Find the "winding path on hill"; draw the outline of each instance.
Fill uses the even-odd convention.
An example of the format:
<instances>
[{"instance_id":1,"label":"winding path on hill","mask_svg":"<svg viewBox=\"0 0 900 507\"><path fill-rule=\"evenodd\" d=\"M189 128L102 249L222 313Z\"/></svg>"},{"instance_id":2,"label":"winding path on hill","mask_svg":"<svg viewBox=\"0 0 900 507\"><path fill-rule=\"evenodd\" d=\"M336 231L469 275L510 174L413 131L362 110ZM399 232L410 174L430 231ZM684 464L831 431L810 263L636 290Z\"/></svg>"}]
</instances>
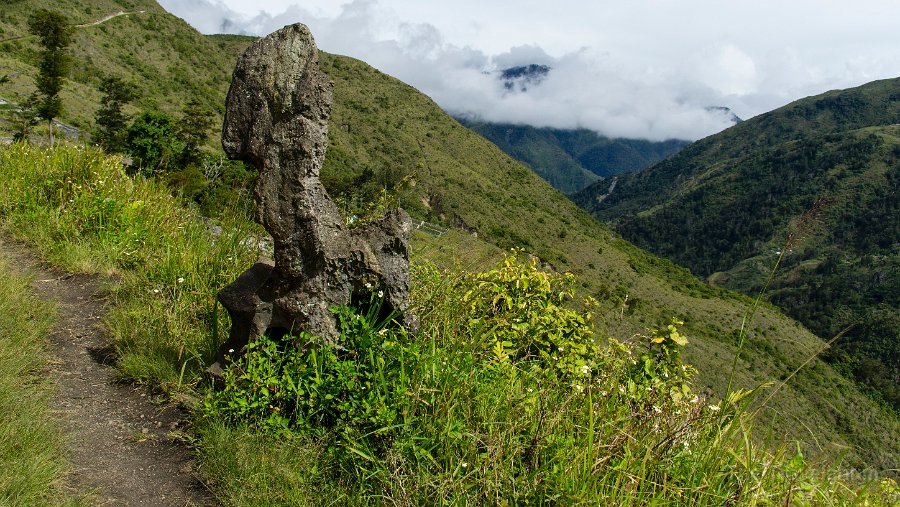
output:
<instances>
[{"instance_id":1,"label":"winding path on hill","mask_svg":"<svg viewBox=\"0 0 900 507\"><path fill-rule=\"evenodd\" d=\"M95 21L83 24L74 25L75 28L84 28L89 27L96 26L117 17L135 14L142 14L146 12L145 10L138 10L140 11L126 12L122 11L108 15Z\"/></svg>"},{"instance_id":2,"label":"winding path on hill","mask_svg":"<svg viewBox=\"0 0 900 507\"><path fill-rule=\"evenodd\" d=\"M41 298L54 302L57 308L56 325L47 343L52 359L48 369L57 387L51 403L67 435L72 472L67 478L67 486L81 493L94 492L98 505L163 507L214 506L218 504L196 476L190 450L173 438L186 422L184 413L155 396L147 389L117 381L117 372L111 365L111 348L100 322L108 304L103 280L96 276L76 275L57 272L41 263L30 250L4 237L0 237L0 254L9 259L9 265L17 274L32 277L32 289Z\"/></svg>"},{"instance_id":3,"label":"winding path on hill","mask_svg":"<svg viewBox=\"0 0 900 507\"><path fill-rule=\"evenodd\" d=\"M72 28L84 28L96 26L118 17L136 14L143 14L147 12L144 10L137 11L127 12L122 11L110 14L91 22L71 25ZM4 39L0 39L0 43L9 42L33 37L37 37L32 34L26 34L24 35L16 36Z\"/></svg>"}]
</instances>

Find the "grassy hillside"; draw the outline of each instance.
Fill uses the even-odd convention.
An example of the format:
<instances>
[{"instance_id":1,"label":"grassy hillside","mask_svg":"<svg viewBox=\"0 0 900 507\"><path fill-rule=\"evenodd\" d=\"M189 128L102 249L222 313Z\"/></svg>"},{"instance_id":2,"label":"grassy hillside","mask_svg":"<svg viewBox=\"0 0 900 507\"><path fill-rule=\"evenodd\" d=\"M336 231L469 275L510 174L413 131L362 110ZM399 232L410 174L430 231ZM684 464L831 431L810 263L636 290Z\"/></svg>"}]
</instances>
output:
<instances>
[{"instance_id":1,"label":"grassy hillside","mask_svg":"<svg viewBox=\"0 0 900 507\"><path fill-rule=\"evenodd\" d=\"M900 496L895 482L867 469L865 478L832 462L811 462L792 446L766 440L768 428L751 414L754 393L734 390L725 401L704 400L689 389L694 370L683 366L679 358L684 339L676 325L653 334L654 349L592 339L589 314L556 304L570 294L572 277L541 272L530 259L509 257L495 269L474 274L441 271L417 259L411 301L422 327L416 337L372 319L376 311L361 315L342 309L342 349L320 345L289 349L264 339L254 345L239 368L225 374L225 390L213 390L202 374L228 324L215 310L215 292L256 257L256 246L247 242L246 220L225 221L218 234L155 181L128 177L119 160L95 149L65 146L52 150L20 144L0 149L0 222L6 231L34 244L49 261L66 268L118 273L110 314L103 320L115 340L119 369L126 378L147 382L175 397L197 417L187 435L197 451L199 470L223 505L372 505L497 504L530 505L558 502L567 505L894 505ZM15 465L42 465L47 449L24 446L15 438ZM450 233L448 242L418 244L440 252L460 248L466 237ZM15 398L30 384L16 383L9 390ZM34 505L37 498L18 497L11 504ZM770 446L753 445L753 428ZM0 432L13 428L8 417L0 422ZM490 250L468 251L478 261ZM498 294L512 304L495 306ZM30 486L45 478L27 475Z\"/></svg>"},{"instance_id":2,"label":"grassy hillside","mask_svg":"<svg viewBox=\"0 0 900 507\"><path fill-rule=\"evenodd\" d=\"M101 95L98 88L104 76L113 76L123 78L137 87L141 97L127 110L134 112L139 110L156 109L172 114L179 112L189 99L198 99L212 111L224 114L224 100L234 63L233 55L218 49L217 43L203 36L180 19L168 14L154 0L61 0L51 3L33 0L19 0L0 4L0 40L14 39L0 44L0 76L9 75L11 82L0 86L0 97L18 103L22 103L33 90L37 45L33 37L17 38L27 35L27 17L37 8L51 8L65 14L73 24L89 23L119 12L129 13L95 26L75 29L71 51L73 58L70 80L63 90L62 97L66 110L63 120L85 130L91 126Z\"/></svg>"},{"instance_id":3,"label":"grassy hillside","mask_svg":"<svg viewBox=\"0 0 900 507\"><path fill-rule=\"evenodd\" d=\"M532 168L555 188L567 194L581 190L600 178L642 169L674 153L688 143L676 140L657 142L634 139L610 139L584 129L569 130L546 128L538 128L522 125L488 123L462 119L463 124L488 139L508 154Z\"/></svg>"},{"instance_id":4,"label":"grassy hillside","mask_svg":"<svg viewBox=\"0 0 900 507\"><path fill-rule=\"evenodd\" d=\"M830 360L900 409L897 378L900 373L900 218L900 141L900 78L805 99L692 145L677 156L639 174L621 178L614 192L600 202L595 196L606 188L587 189L575 199L599 218L613 222L618 231L637 244L668 258L719 285L754 294L763 288L776 261L781 261L767 297L824 339L843 334L829 354Z\"/></svg>"},{"instance_id":5,"label":"grassy hillside","mask_svg":"<svg viewBox=\"0 0 900 507\"><path fill-rule=\"evenodd\" d=\"M351 199L385 187L398 192L401 204L415 217L456 228L449 240L415 239L414 248L424 257L435 255L464 267L471 264L470 252L520 246L539 257L544 268L575 273L580 294L599 298L602 333L627 341L640 341L638 336L677 317L685 321L685 331L691 342L684 354L701 372L698 380L706 393L716 396L724 393L750 299L700 282L683 269L636 248L596 222L531 171L446 115L434 102L412 88L355 59L322 54L322 66L335 82L335 106L323 179L333 194ZM75 20L101 16L105 9L147 9L147 14L116 18L102 30L81 32L79 54L98 53L92 58L109 66L98 68L141 83L146 92L139 106L156 105L174 111L191 96L200 93L209 104L223 103L228 73L246 37L203 37L150 2L91 2L74 0L59 3ZM773 396L763 413L777 434L800 439L810 452L846 453L848 463L861 467L894 468L900 451L900 427L894 415L873 403L824 362L814 359ZM736 361L735 384L750 387L767 381L784 379L824 348L822 341L792 320L769 308L761 308L745 326L748 338ZM91 89L91 77L75 79L63 99L72 101L70 122L87 122L99 93ZM2 53L5 64L21 70L12 87L21 95L27 92L33 43L23 40L15 51ZM3 15L5 33L13 33L38 1L20 0ZM190 84L170 83L180 68ZM112 30L118 22L127 23L127 30ZM865 421L854 416L862 412L872 415Z\"/></svg>"}]
</instances>

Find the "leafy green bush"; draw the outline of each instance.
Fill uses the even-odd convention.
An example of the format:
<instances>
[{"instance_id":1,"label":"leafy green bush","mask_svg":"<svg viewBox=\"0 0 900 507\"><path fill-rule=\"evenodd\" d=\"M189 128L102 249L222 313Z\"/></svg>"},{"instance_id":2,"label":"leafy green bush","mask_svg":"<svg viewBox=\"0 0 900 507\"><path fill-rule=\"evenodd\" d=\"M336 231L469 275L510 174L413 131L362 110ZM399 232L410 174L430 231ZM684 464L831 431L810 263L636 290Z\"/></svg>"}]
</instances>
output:
<instances>
[{"instance_id":1,"label":"leafy green bush","mask_svg":"<svg viewBox=\"0 0 900 507\"><path fill-rule=\"evenodd\" d=\"M623 384L634 401L648 403L661 402L667 404L671 402L677 404L691 397L690 379L696 371L692 367L682 364L680 356L682 347L688 344L687 338L681 334L679 327L683 325L683 322L673 318L671 323L661 330L653 329L647 338L649 346L648 351L642 354L627 371L627 378Z\"/></svg>"},{"instance_id":2,"label":"leafy green bush","mask_svg":"<svg viewBox=\"0 0 900 507\"><path fill-rule=\"evenodd\" d=\"M179 138L176 122L169 115L159 112L144 112L134 120L127 130L125 144L126 151L134 158L134 162L148 175L158 171L165 170L179 159L185 148L185 142Z\"/></svg>"},{"instance_id":3,"label":"leafy green bush","mask_svg":"<svg viewBox=\"0 0 900 507\"><path fill-rule=\"evenodd\" d=\"M489 342L495 358L502 361L508 358L527 360L538 358L561 372L571 375L595 368L599 349L594 337L593 320L590 310L581 312L568 308L575 296L575 277L570 273L558 275L540 271L536 257L527 262L518 261L520 251L514 250L497 268L474 276L469 281L472 287L462 299L468 305L470 333ZM589 307L596 306L592 298L587 298L585 304Z\"/></svg>"},{"instance_id":4,"label":"leafy green bush","mask_svg":"<svg viewBox=\"0 0 900 507\"><path fill-rule=\"evenodd\" d=\"M337 344L324 344L316 337L301 332L298 337L287 336L280 340L266 337L250 344L245 355L237 359L224 375L224 389L209 393L202 410L207 417L222 418L237 423L249 422L264 431L280 435L301 435L332 428L345 435L376 435L383 439L389 434L401 415L402 396L407 392L410 379L408 368L413 367L418 356L417 344L390 317L378 319L382 300L377 293L372 293L366 314L360 315L351 307L338 307L333 309L340 323L341 336Z\"/></svg>"}]
</instances>

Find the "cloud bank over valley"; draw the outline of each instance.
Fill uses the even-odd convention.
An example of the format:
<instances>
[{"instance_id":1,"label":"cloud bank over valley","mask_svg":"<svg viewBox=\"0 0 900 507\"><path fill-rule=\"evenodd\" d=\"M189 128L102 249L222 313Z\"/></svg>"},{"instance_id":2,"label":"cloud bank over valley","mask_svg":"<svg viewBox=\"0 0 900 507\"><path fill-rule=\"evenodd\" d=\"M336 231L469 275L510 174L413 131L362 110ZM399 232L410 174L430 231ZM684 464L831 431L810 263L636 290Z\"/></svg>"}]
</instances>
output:
<instances>
[{"instance_id":1,"label":"cloud bank over valley","mask_svg":"<svg viewBox=\"0 0 900 507\"><path fill-rule=\"evenodd\" d=\"M719 131L733 124L726 107L746 119L802 97L900 74L900 38L876 11L878 6L892 3L863 0L846 16L837 2L798 0L788 7L766 0L726 8L712 1L635 0L629 3L557 1L552 6L530 0L517 3L515 10L468 0L436 7L409 0L355 0L342 5L311 1L302 6L282 1L160 0L161 5L205 33L266 34L290 23L302 22L310 26L321 49L358 58L426 93L451 114L475 117L488 121L560 128L588 128L606 136L660 140L673 138L694 140ZM551 70L522 91L519 87L508 88L499 76L504 69L533 64L549 66ZM868 19L866 30L856 28Z\"/></svg>"}]
</instances>

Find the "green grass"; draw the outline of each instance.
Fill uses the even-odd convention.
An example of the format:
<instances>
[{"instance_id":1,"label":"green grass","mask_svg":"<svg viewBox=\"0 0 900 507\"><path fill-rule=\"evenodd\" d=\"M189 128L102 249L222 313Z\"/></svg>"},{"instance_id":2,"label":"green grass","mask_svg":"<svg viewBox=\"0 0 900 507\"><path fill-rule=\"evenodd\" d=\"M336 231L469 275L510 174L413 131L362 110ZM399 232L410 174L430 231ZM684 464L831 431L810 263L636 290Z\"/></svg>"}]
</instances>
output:
<instances>
[{"instance_id":1,"label":"green grass","mask_svg":"<svg viewBox=\"0 0 900 507\"><path fill-rule=\"evenodd\" d=\"M430 251L446 265L459 265L457 248L467 248L471 270L480 271L497 250L471 248L474 237L454 231L445 242L418 238L413 300L422 321L417 358L408 371L408 387L397 406L403 423L382 429L393 436L389 439L324 427L306 436L272 438L250 425L230 425L221 420L199 417L192 438L199 452L201 472L214 483L217 496L227 505L279 505L366 504L418 505L435 503L677 505L766 505L790 503L801 505L891 505L890 483L853 481L842 475L845 464L802 457L765 426L747 416L746 404L759 396L732 403L718 402L718 411L709 408L715 398L671 401L663 388L655 397L635 398L627 380L644 378L630 361L643 353L637 345L610 346L597 355L592 377L578 380L581 390L532 360L498 365L481 335L469 325L470 303L463 301L469 282L464 273L422 269ZM0 150L0 215L7 230L16 230L56 264L72 270L114 272L122 279L107 324L113 333L122 375L166 391L190 407L207 393L201 373L228 326L224 316L214 310L213 294L255 260L255 252L243 240L254 231L242 216L223 222L224 233L214 237L200 219L153 182L129 178L115 160L95 150L65 147L52 151L17 145Z\"/></svg>"},{"instance_id":2,"label":"green grass","mask_svg":"<svg viewBox=\"0 0 900 507\"><path fill-rule=\"evenodd\" d=\"M118 160L93 149L68 148L45 152L19 144L0 150L0 164L6 176L0 194L0 212L4 217L4 229L35 246L44 257L66 270L118 274L122 280L113 293L117 304L104 320L116 343L120 370L125 377L173 391L185 383L195 382L203 369L212 362L218 344L211 340L227 329L227 318L215 319L215 293L257 258L248 242L257 229L243 217L224 217L221 223L223 232L216 237L200 218L155 181L129 178Z\"/></svg>"},{"instance_id":3,"label":"green grass","mask_svg":"<svg viewBox=\"0 0 900 507\"><path fill-rule=\"evenodd\" d=\"M30 294L28 280L11 275L7 259L0 259L0 505L28 507L37 506L82 505L81 501L68 497L64 482L69 466L65 458L65 444L58 422L48 406L52 385L48 375L48 359L44 343L54 322L54 309L48 303L38 300Z\"/></svg>"}]
</instances>

